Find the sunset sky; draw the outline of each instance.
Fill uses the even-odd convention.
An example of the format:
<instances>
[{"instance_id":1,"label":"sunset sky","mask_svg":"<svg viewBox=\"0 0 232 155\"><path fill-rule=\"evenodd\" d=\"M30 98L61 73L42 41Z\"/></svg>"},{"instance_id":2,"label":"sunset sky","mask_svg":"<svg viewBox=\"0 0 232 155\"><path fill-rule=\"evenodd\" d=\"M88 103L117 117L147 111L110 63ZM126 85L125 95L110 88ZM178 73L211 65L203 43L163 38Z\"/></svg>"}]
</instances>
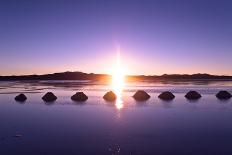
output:
<instances>
[{"instance_id":1,"label":"sunset sky","mask_svg":"<svg viewBox=\"0 0 232 155\"><path fill-rule=\"evenodd\" d=\"M91 0L76 1L66 0L61 1L57 0L52 1L34 0L0 0L0 75L39 74L68 71L78 71L100 73L110 73L112 67L116 61L117 52L120 47L121 64L125 69L127 74L139 74L154 75L178 73L203 73L232 75L232 1L214 0L205 1L201 0L156 0Z\"/></svg>"}]
</instances>

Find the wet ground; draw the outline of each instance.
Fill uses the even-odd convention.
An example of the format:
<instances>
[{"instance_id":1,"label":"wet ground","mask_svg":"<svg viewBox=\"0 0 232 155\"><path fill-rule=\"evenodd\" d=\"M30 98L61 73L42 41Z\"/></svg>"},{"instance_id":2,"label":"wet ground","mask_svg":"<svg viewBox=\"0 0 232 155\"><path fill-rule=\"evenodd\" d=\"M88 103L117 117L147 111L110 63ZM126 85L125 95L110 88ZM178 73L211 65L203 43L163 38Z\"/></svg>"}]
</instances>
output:
<instances>
[{"instance_id":1,"label":"wet ground","mask_svg":"<svg viewBox=\"0 0 232 155\"><path fill-rule=\"evenodd\" d=\"M102 95L111 88L105 83L96 83L88 81L43 81L33 82L29 81L27 82L0 82L0 155L14 155L18 154L29 155L49 155L54 154L58 155L95 154L157 154L161 155L165 154L192 154L196 155L203 154L228 155L232 154L232 120L232 100L222 101L218 100L215 96L216 92L223 89L232 92L232 86L231 82L222 82L206 83L202 82L184 83L149 83L145 82L137 83L131 83L125 86L122 96L123 106L117 107L115 103L110 103L103 100ZM151 97L147 102L137 102L131 97L137 89L142 89L149 93ZM202 99L193 102L186 100L183 95L190 90L198 90L202 95ZM89 98L86 102L80 103L74 102L69 98L77 91L84 91ZM176 97L173 101L168 102L162 101L157 97L163 90L169 90L173 92ZM52 91L58 98L56 102L52 103L44 103L41 98L47 91ZM22 103L14 101L14 97L21 92L25 93L28 98L26 102Z\"/></svg>"}]
</instances>

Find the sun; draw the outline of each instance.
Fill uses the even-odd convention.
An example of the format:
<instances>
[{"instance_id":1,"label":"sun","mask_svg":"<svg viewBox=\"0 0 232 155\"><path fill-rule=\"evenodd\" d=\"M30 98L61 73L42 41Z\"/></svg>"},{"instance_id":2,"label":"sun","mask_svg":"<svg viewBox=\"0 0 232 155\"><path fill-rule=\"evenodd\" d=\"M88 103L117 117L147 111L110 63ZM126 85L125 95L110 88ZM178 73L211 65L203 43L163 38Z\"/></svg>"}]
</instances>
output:
<instances>
[{"instance_id":1,"label":"sun","mask_svg":"<svg viewBox=\"0 0 232 155\"><path fill-rule=\"evenodd\" d=\"M113 75L112 76L112 80L113 88L116 94L118 94L118 93L122 92L124 85L124 73L122 69L120 68L116 68L114 71Z\"/></svg>"},{"instance_id":2,"label":"sun","mask_svg":"<svg viewBox=\"0 0 232 155\"><path fill-rule=\"evenodd\" d=\"M117 96L116 104L115 104L117 109L119 109L123 108L122 93L124 88L125 80L124 82L125 78L125 73L123 68L121 64L120 51L118 51L117 55L117 59L115 67L113 68L112 79L112 86L114 91Z\"/></svg>"}]
</instances>

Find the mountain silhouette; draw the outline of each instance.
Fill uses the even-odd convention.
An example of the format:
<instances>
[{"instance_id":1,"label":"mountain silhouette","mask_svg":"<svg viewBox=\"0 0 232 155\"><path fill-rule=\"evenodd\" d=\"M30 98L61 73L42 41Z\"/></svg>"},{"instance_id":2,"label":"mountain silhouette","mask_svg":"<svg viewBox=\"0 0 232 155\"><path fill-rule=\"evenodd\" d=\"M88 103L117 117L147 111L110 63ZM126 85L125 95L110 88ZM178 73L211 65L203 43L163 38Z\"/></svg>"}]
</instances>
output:
<instances>
[{"instance_id":1,"label":"mountain silhouette","mask_svg":"<svg viewBox=\"0 0 232 155\"><path fill-rule=\"evenodd\" d=\"M20 80L18 81L25 80L107 80L111 79L111 75L103 74L86 73L82 72L60 72L62 73L58 73L39 75L30 75L10 76L0 76L0 81L9 81ZM197 73L199 74L190 74L192 75L186 74L165 74L160 76L156 75L148 75L150 76L142 75L129 75L127 76L127 80L131 81L142 80L232 80L232 76L224 76L217 75L203 74Z\"/></svg>"}]
</instances>

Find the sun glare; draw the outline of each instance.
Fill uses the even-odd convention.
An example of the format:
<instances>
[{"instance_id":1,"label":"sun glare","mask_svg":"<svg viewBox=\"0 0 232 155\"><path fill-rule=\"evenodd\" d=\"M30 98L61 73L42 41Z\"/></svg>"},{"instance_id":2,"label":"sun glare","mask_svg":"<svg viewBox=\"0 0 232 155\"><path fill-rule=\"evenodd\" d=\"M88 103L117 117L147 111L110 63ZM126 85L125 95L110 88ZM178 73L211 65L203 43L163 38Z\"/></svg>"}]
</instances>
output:
<instances>
[{"instance_id":1,"label":"sun glare","mask_svg":"<svg viewBox=\"0 0 232 155\"><path fill-rule=\"evenodd\" d=\"M121 65L120 54L120 50L118 50L117 55L117 60L116 65L113 70L112 79L112 83L113 89L115 93L117 96L116 104L115 105L117 109L119 109L123 108L122 94L124 86L124 75L125 77L124 71Z\"/></svg>"}]
</instances>

